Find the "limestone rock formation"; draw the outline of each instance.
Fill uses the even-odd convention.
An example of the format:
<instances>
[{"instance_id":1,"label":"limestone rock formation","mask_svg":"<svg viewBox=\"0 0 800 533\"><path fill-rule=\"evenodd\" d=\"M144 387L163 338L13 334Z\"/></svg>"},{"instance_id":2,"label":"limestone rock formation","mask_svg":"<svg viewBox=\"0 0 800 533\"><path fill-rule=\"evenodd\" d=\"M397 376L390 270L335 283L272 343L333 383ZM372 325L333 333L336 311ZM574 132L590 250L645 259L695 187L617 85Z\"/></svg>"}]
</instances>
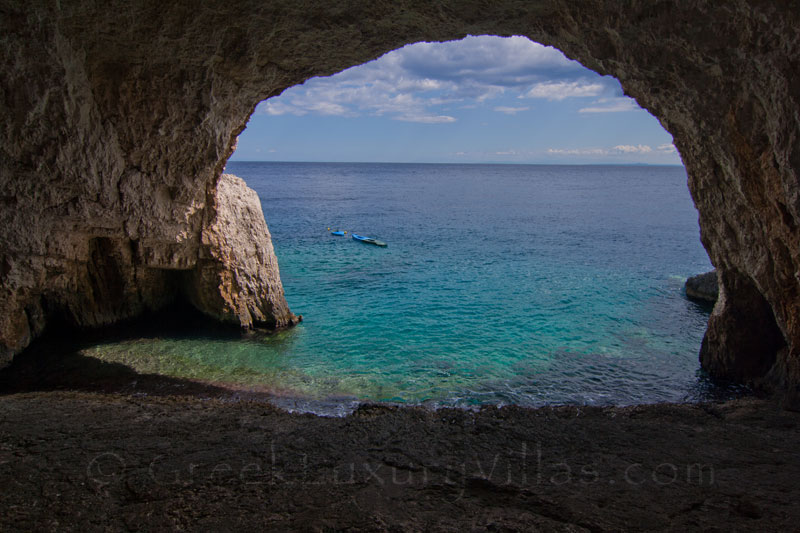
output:
<instances>
[{"instance_id":1,"label":"limestone rock formation","mask_svg":"<svg viewBox=\"0 0 800 533\"><path fill-rule=\"evenodd\" d=\"M244 327L263 326L273 329L294 325L298 319L290 312L284 296L279 271L270 236L256 192L248 188L243 180L230 174L223 174L208 199L201 237L200 252L196 266L187 274L186 295L198 309L224 322L234 322Z\"/></svg>"},{"instance_id":2,"label":"limestone rock formation","mask_svg":"<svg viewBox=\"0 0 800 533\"><path fill-rule=\"evenodd\" d=\"M54 317L65 316L85 325L107 323L163 304L183 281L174 279L206 260L201 228L208 208L207 191L214 186L250 113L257 103L313 76L332 74L414 41L458 39L468 34L521 35L558 48L599 73L617 76L624 89L671 131L689 175L689 188L699 212L701 238L719 274L720 294L702 349L702 364L713 374L751 381L768 380L776 385L800 383L800 51L800 12L790 3L753 0L705 1L531 0L396 2L284 0L203 1L112 0L104 3L0 0L0 282L0 345L6 356L21 349ZM247 317L235 297L208 302L214 315Z\"/></svg>"},{"instance_id":3,"label":"limestone rock formation","mask_svg":"<svg viewBox=\"0 0 800 533\"><path fill-rule=\"evenodd\" d=\"M285 300L276 259L258 195L236 176L224 174L216 181L211 183L201 211L203 216L195 220L197 237L179 233L173 242L145 243L126 237L60 233L38 236L51 246L72 246L84 252L83 260L62 266L51 258L27 258L25 262L10 254L4 257L3 285L4 299L0 301L0 320L5 360L24 347L43 330L48 316L77 326L90 327L108 324L159 308L179 297L185 297L200 310L224 322L238 324L245 328L278 329L294 325L300 320L291 313ZM38 274L45 290L30 284L30 274ZM22 234L25 227L14 228ZM51 242L62 238L67 242Z\"/></svg>"},{"instance_id":4,"label":"limestone rock formation","mask_svg":"<svg viewBox=\"0 0 800 533\"><path fill-rule=\"evenodd\" d=\"M711 271L688 278L685 284L685 288L686 296L692 299L710 303L716 303L719 293L716 269Z\"/></svg>"}]
</instances>

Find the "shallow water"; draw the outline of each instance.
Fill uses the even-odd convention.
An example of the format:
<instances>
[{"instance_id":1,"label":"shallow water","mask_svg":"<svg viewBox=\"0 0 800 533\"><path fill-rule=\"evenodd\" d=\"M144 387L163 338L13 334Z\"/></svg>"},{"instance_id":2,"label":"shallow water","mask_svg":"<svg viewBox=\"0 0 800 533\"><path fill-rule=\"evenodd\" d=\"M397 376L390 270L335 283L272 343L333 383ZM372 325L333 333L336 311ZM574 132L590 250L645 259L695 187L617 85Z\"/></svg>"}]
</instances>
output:
<instances>
[{"instance_id":1,"label":"shallow water","mask_svg":"<svg viewBox=\"0 0 800 533\"><path fill-rule=\"evenodd\" d=\"M84 349L83 354L149 372L277 392L283 396L346 403L356 399L466 406L485 404L621 404L696 400L719 392L700 374L697 354L709 311L685 299L681 287L686 277L712 268L699 241L697 219L682 167L258 163L229 162L226 171L240 176L259 193L278 257L287 298L293 311L305 317L300 327L269 337L243 337L202 333L117 340ZM375 237L390 244L384 249L328 234L327 226Z\"/></svg>"}]
</instances>

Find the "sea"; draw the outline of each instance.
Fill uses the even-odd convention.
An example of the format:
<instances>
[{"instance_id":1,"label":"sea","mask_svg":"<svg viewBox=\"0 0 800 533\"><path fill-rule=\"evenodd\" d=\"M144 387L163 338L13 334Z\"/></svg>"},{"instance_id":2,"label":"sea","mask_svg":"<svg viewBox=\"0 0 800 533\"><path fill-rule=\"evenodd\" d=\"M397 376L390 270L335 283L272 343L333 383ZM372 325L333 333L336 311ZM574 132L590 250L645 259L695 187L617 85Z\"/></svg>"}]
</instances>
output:
<instances>
[{"instance_id":1,"label":"sea","mask_svg":"<svg viewBox=\"0 0 800 533\"><path fill-rule=\"evenodd\" d=\"M258 193L276 252L286 297L292 311L304 317L300 326L272 335L228 335L206 330L110 341L86 348L83 355L130 366L138 371L207 382L245 390L271 391L277 404L292 410L341 415L363 401L471 408L484 405L624 405L661 402L693 402L726 394L726 389L703 374L697 357L710 309L687 299L682 287L687 277L713 268L699 238L698 215L688 191L686 170L679 166L573 166L523 165L229 162L225 171L240 176ZM351 239L352 233L373 237L389 244L381 248ZM329 230L347 230L346 236L333 236Z\"/></svg>"}]
</instances>

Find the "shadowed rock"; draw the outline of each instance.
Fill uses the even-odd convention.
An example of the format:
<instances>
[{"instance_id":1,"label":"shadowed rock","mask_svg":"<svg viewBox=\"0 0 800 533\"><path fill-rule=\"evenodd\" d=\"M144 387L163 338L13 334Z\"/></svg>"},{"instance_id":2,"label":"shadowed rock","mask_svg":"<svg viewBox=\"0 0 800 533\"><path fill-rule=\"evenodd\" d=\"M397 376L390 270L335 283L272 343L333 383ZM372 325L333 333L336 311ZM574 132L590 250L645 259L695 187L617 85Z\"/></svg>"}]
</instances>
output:
<instances>
[{"instance_id":1,"label":"shadowed rock","mask_svg":"<svg viewBox=\"0 0 800 533\"><path fill-rule=\"evenodd\" d=\"M687 297L705 302L714 303L717 301L719 292L716 269L715 270L688 278L685 284L685 290Z\"/></svg>"},{"instance_id":2,"label":"shadowed rock","mask_svg":"<svg viewBox=\"0 0 800 533\"><path fill-rule=\"evenodd\" d=\"M483 409L479 411L365 405L346 418L292 415L258 402L170 397L125 397L69 392L41 392L0 396L0 411L3 415L0 479L6 489L0 502L0 528L4 531L48 531L54 528L79 531L171 531L178 528L191 531L353 531L398 532L507 531L582 532L635 531L793 531L800 519L798 475L799 415L751 398L721 405L657 405L622 408L558 407L530 410L513 407Z\"/></svg>"}]
</instances>

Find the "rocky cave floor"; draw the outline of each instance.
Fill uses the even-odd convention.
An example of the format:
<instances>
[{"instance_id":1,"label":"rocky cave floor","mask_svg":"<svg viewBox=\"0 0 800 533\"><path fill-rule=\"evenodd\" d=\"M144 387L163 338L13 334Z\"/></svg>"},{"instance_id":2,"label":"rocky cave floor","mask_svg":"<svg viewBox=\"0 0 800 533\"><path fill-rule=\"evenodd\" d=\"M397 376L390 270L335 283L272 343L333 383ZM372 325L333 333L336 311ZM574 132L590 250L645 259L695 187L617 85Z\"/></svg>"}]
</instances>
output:
<instances>
[{"instance_id":1,"label":"rocky cave floor","mask_svg":"<svg viewBox=\"0 0 800 533\"><path fill-rule=\"evenodd\" d=\"M366 404L343 419L288 413L269 404L266 395L149 374L137 374L124 365L102 362L55 337L38 341L0 374L0 531L173 531L287 530L310 531L761 531L796 530L800 525L800 413L785 410L776 402L751 396L722 403L657 405L613 408L561 407L534 409L507 407L473 411Z\"/></svg>"},{"instance_id":2,"label":"rocky cave floor","mask_svg":"<svg viewBox=\"0 0 800 533\"><path fill-rule=\"evenodd\" d=\"M0 531L190 530L409 531L763 531L796 530L800 522L800 430L800 416L764 399L745 398L719 404L638 406L622 408L486 408L477 412L366 405L344 419L286 413L257 398L233 398L217 390L170 381L159 390L152 376L136 382L139 391L55 390L54 385L23 393L5 383L0 398ZM152 393L140 392L145 382Z\"/></svg>"}]
</instances>

